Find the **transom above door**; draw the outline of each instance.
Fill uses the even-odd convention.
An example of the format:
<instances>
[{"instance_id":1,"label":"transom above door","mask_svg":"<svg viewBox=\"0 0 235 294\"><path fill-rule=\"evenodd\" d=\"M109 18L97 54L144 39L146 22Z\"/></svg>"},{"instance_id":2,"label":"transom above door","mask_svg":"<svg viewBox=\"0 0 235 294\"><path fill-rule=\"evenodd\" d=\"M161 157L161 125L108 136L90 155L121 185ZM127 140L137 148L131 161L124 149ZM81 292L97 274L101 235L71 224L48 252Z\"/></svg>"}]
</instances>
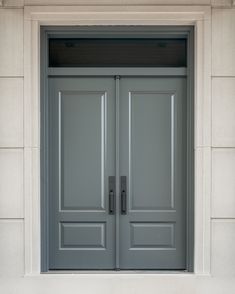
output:
<instances>
[{"instance_id":1,"label":"transom above door","mask_svg":"<svg viewBox=\"0 0 235 294\"><path fill-rule=\"evenodd\" d=\"M110 77L62 78L50 77L49 82L49 196L50 221L49 230L49 265L51 269L186 269L186 264L186 176L186 77Z\"/></svg>"}]
</instances>

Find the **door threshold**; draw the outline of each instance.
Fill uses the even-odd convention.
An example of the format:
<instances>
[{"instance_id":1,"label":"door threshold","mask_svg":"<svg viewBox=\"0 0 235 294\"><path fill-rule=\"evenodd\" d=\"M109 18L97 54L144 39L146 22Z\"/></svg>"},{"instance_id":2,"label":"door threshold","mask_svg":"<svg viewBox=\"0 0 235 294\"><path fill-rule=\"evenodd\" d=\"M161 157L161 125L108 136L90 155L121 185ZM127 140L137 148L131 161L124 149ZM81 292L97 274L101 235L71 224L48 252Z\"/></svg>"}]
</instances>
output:
<instances>
[{"instance_id":1,"label":"door threshold","mask_svg":"<svg viewBox=\"0 0 235 294\"><path fill-rule=\"evenodd\" d=\"M191 274L195 274L192 272L190 272L186 270L142 270L123 270L117 269L119 270L50 270L47 272L42 272L42 274L66 274L70 275L85 274L158 274L165 275L163 274L169 275L174 274L172 275L183 274L189 275Z\"/></svg>"}]
</instances>

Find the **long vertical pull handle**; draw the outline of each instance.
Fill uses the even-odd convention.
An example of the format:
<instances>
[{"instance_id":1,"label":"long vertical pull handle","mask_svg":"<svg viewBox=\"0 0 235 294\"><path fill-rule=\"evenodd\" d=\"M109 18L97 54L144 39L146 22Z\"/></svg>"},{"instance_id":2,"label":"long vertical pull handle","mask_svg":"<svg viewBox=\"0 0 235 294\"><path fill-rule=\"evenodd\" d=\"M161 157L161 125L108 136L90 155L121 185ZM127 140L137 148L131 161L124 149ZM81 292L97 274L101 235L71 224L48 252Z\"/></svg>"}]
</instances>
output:
<instances>
[{"instance_id":1,"label":"long vertical pull handle","mask_svg":"<svg viewBox=\"0 0 235 294\"><path fill-rule=\"evenodd\" d=\"M121 193L121 214L126 214L127 212L127 193L126 191L127 187L127 183L126 176L121 176L121 182L120 180L121 186L121 191L120 189Z\"/></svg>"},{"instance_id":2,"label":"long vertical pull handle","mask_svg":"<svg viewBox=\"0 0 235 294\"><path fill-rule=\"evenodd\" d=\"M115 212L115 177L113 176L109 176L109 214L114 214Z\"/></svg>"},{"instance_id":3,"label":"long vertical pull handle","mask_svg":"<svg viewBox=\"0 0 235 294\"><path fill-rule=\"evenodd\" d=\"M111 189L109 192L109 214L114 214L114 193Z\"/></svg>"},{"instance_id":4,"label":"long vertical pull handle","mask_svg":"<svg viewBox=\"0 0 235 294\"><path fill-rule=\"evenodd\" d=\"M121 193L121 214L126 214L126 191L123 190Z\"/></svg>"}]
</instances>

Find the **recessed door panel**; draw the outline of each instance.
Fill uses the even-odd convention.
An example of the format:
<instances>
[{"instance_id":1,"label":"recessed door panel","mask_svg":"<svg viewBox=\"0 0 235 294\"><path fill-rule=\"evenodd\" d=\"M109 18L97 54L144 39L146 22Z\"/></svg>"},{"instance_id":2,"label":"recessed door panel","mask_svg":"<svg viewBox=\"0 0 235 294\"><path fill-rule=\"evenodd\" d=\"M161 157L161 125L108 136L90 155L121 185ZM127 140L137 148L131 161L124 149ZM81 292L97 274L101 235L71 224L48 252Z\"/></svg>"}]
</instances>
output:
<instances>
[{"instance_id":1,"label":"recessed door panel","mask_svg":"<svg viewBox=\"0 0 235 294\"><path fill-rule=\"evenodd\" d=\"M185 93L186 87L186 78L122 78L120 84L120 176L126 176L126 212L120 218L120 268L127 269L185 269L186 265L185 254L186 247L185 230L186 177L186 97Z\"/></svg>"},{"instance_id":2,"label":"recessed door panel","mask_svg":"<svg viewBox=\"0 0 235 294\"><path fill-rule=\"evenodd\" d=\"M105 223L78 223L60 223L60 230L61 248L71 248L75 249L88 250L88 248L93 249L105 249L106 232Z\"/></svg>"},{"instance_id":3,"label":"recessed door panel","mask_svg":"<svg viewBox=\"0 0 235 294\"><path fill-rule=\"evenodd\" d=\"M61 141L60 144L61 148L60 152L61 172L61 210L100 210L104 209L104 189L105 179L104 175L106 163L105 160L105 134L107 110L107 91L89 91L60 91L59 96L60 134Z\"/></svg>"},{"instance_id":4,"label":"recessed door panel","mask_svg":"<svg viewBox=\"0 0 235 294\"><path fill-rule=\"evenodd\" d=\"M173 223L148 222L143 223L134 222L130 224L131 228L130 229L131 236L130 245L130 249L136 249L134 248L143 249L148 249L169 248L174 248L175 244L174 243L175 237L174 232L175 234L175 224Z\"/></svg>"},{"instance_id":5,"label":"recessed door panel","mask_svg":"<svg viewBox=\"0 0 235 294\"><path fill-rule=\"evenodd\" d=\"M109 214L108 183L109 176L114 176L115 170L114 126L115 116L115 84L113 78L49 78L49 97L48 102L49 124L49 203L50 215L49 236L50 242L49 246L50 256L49 265L50 269L109 269L114 268L115 245L115 218Z\"/></svg>"},{"instance_id":6,"label":"recessed door panel","mask_svg":"<svg viewBox=\"0 0 235 294\"><path fill-rule=\"evenodd\" d=\"M129 159L129 172L130 210L148 210L169 209L173 208L174 202L172 190L172 177L174 177L171 164L173 155L171 151L174 148L172 140L174 133L174 104L175 96L173 92L150 91L130 91L129 94Z\"/></svg>"}]
</instances>

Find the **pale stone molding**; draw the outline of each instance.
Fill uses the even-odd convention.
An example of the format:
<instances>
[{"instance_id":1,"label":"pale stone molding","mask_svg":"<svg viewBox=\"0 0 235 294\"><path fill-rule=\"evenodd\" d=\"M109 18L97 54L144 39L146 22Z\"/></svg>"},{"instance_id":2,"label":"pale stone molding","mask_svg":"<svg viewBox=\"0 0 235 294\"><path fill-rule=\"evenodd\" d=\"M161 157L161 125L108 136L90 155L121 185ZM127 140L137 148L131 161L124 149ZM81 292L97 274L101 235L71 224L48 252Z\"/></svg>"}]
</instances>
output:
<instances>
[{"instance_id":1,"label":"pale stone molding","mask_svg":"<svg viewBox=\"0 0 235 294\"><path fill-rule=\"evenodd\" d=\"M11 8L9 7L16 8L20 8L24 6L24 0L2 0L3 4L3 6L9 8L7 7Z\"/></svg>"},{"instance_id":2,"label":"pale stone molding","mask_svg":"<svg viewBox=\"0 0 235 294\"><path fill-rule=\"evenodd\" d=\"M46 25L195 25L195 31L195 254L195 273L194 278L202 274L210 274L211 242L210 202L211 198L211 41L211 6L59 6L55 7L49 6L26 6L24 10L24 147L24 171L25 179L24 186L25 208L25 275L40 275L40 156L40 74L39 70L40 66L39 50L40 40L40 25ZM180 277L188 275L184 273L176 275Z\"/></svg>"},{"instance_id":3,"label":"pale stone molding","mask_svg":"<svg viewBox=\"0 0 235 294\"><path fill-rule=\"evenodd\" d=\"M195 6L204 5L209 5L211 4L210 0L114 0L61 0L24 0L25 5L28 6L45 6L50 6L71 5L108 5L112 6L123 5L121 6L128 5L140 5L144 6L151 5L191 5ZM6 0L9 1L19 1L17 0Z\"/></svg>"},{"instance_id":4,"label":"pale stone molding","mask_svg":"<svg viewBox=\"0 0 235 294\"><path fill-rule=\"evenodd\" d=\"M219 8L233 8L235 5L235 0L212 0L211 3L212 7Z\"/></svg>"}]
</instances>

